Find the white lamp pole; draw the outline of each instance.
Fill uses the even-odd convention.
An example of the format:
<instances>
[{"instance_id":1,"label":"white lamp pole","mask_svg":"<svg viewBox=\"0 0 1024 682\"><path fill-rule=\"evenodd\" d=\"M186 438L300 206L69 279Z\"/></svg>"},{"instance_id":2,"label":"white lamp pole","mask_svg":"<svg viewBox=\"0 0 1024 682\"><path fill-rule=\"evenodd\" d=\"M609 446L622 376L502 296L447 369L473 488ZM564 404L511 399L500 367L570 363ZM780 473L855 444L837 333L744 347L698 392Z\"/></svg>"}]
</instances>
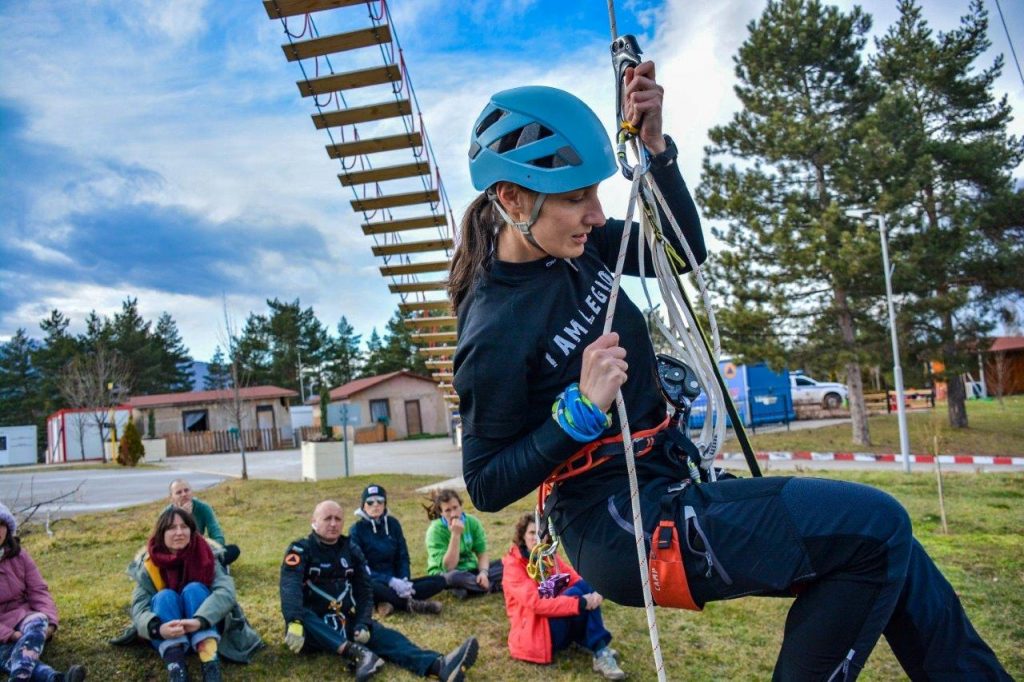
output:
<instances>
[{"instance_id":1,"label":"white lamp pole","mask_svg":"<svg viewBox=\"0 0 1024 682\"><path fill-rule=\"evenodd\" d=\"M894 365L893 366L896 395L900 445L904 472L911 472L909 437L907 426L904 392L904 387L896 325L896 319L891 280L891 269L888 252L886 223L883 215L879 213L877 217L879 226L885 279L886 293Z\"/></svg>"}]
</instances>

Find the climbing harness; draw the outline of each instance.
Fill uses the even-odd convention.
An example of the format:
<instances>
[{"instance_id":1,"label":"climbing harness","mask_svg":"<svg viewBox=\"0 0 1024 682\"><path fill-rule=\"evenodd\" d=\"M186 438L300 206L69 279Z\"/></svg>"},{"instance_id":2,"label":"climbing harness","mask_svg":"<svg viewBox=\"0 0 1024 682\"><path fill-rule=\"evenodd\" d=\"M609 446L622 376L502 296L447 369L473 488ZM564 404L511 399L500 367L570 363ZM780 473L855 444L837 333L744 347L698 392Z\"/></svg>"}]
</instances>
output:
<instances>
[{"instance_id":1,"label":"climbing harness","mask_svg":"<svg viewBox=\"0 0 1024 682\"><path fill-rule=\"evenodd\" d=\"M323 622L336 631L344 635L345 631L346 618L344 614L343 604L345 599L350 596L351 588L351 583L346 580L346 588L341 594L334 596L319 587L311 580L307 580L306 584L309 589L326 601L328 612L323 615Z\"/></svg>"}]
</instances>

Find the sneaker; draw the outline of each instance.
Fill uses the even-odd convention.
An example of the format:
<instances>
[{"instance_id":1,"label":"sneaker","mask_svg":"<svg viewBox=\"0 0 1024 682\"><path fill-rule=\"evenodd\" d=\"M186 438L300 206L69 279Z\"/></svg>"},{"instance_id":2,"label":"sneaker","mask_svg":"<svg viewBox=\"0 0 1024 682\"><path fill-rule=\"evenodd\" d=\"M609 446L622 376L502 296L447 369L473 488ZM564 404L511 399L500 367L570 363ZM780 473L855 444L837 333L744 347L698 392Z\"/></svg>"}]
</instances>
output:
<instances>
[{"instance_id":1,"label":"sneaker","mask_svg":"<svg viewBox=\"0 0 1024 682\"><path fill-rule=\"evenodd\" d=\"M420 600L409 598L407 601L407 610L413 613L420 614L430 614L435 615L440 614L442 610L442 606L441 602L434 600Z\"/></svg>"},{"instance_id":2,"label":"sneaker","mask_svg":"<svg viewBox=\"0 0 1024 682\"><path fill-rule=\"evenodd\" d=\"M475 663L480 645L475 637L470 637L452 652L442 658L440 666L439 679L443 682L463 682L465 678L465 672Z\"/></svg>"},{"instance_id":3,"label":"sneaker","mask_svg":"<svg viewBox=\"0 0 1024 682\"><path fill-rule=\"evenodd\" d=\"M607 647L604 647L595 654L593 658L593 670L601 674L605 679L614 680L621 680L626 678L626 675L619 665L615 658L614 651Z\"/></svg>"},{"instance_id":4,"label":"sneaker","mask_svg":"<svg viewBox=\"0 0 1024 682\"><path fill-rule=\"evenodd\" d=\"M384 665L384 661L366 647L356 642L350 641L345 650L343 656L350 663L356 682L364 682L372 677Z\"/></svg>"},{"instance_id":5,"label":"sneaker","mask_svg":"<svg viewBox=\"0 0 1024 682\"><path fill-rule=\"evenodd\" d=\"M168 674L168 682L189 682L189 678L187 666L175 662L170 664L166 667Z\"/></svg>"},{"instance_id":6,"label":"sneaker","mask_svg":"<svg viewBox=\"0 0 1024 682\"><path fill-rule=\"evenodd\" d=\"M83 682L86 678L86 669L84 666L75 664L69 667L67 671L58 674L53 678L54 682Z\"/></svg>"},{"instance_id":7,"label":"sneaker","mask_svg":"<svg viewBox=\"0 0 1024 682\"><path fill-rule=\"evenodd\" d=\"M221 670L218 658L201 664L203 682L222 682Z\"/></svg>"},{"instance_id":8,"label":"sneaker","mask_svg":"<svg viewBox=\"0 0 1024 682\"><path fill-rule=\"evenodd\" d=\"M376 605L375 612L375 618L382 619L390 615L394 612L394 606L388 602L381 602Z\"/></svg>"}]
</instances>

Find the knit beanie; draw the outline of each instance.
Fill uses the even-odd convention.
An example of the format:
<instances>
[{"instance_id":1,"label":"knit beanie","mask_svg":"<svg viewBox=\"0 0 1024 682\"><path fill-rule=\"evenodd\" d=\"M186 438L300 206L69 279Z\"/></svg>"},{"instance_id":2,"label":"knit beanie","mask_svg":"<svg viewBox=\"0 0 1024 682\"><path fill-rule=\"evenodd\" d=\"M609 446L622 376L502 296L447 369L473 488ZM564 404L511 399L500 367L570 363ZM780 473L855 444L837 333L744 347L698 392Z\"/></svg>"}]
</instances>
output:
<instances>
[{"instance_id":1,"label":"knit beanie","mask_svg":"<svg viewBox=\"0 0 1024 682\"><path fill-rule=\"evenodd\" d=\"M6 525L9 535L12 536L16 535L17 527L17 521L12 513L7 506L0 502L0 523Z\"/></svg>"},{"instance_id":2,"label":"knit beanie","mask_svg":"<svg viewBox=\"0 0 1024 682\"><path fill-rule=\"evenodd\" d=\"M386 504L387 497L385 489L381 486L374 484L370 484L362 491L360 507L365 505L367 499L372 496L380 497L384 498Z\"/></svg>"}]
</instances>

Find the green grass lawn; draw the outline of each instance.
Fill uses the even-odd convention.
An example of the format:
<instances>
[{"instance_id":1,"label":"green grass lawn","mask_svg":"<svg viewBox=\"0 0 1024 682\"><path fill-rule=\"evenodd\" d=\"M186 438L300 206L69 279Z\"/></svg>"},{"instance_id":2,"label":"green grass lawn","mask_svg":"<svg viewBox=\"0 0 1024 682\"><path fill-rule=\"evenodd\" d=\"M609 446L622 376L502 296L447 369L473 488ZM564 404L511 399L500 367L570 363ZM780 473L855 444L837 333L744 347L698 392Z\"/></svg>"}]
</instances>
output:
<instances>
[{"instance_id":1,"label":"green grass lawn","mask_svg":"<svg viewBox=\"0 0 1024 682\"><path fill-rule=\"evenodd\" d=\"M908 412L908 427L911 453L926 454L933 452L933 437L938 435L938 454L970 454L1016 456L1024 456L1024 396L1010 396L1001 404L997 401L968 401L967 408L969 425L968 429L952 429L949 424L945 403L938 403L933 410ZM851 428L848 423L816 429L803 429L781 432L750 434L754 449L764 451L872 452L881 453L896 453L900 452L897 414L869 417L869 427L872 445L868 446L854 444L851 439ZM726 447L735 449L736 444L734 440Z\"/></svg>"},{"instance_id":2,"label":"green grass lawn","mask_svg":"<svg viewBox=\"0 0 1024 682\"><path fill-rule=\"evenodd\" d=\"M897 496L909 508L917 534L956 587L977 627L1014 676L1024 677L1024 537L1024 476L1017 474L946 474L945 479L950 535L940 534L934 474L824 473L878 486ZM414 571L424 566L423 538L427 524L416 489L437 479L409 476L383 476L317 484L258 481L226 483L201 495L216 508L229 540L241 545L244 554L233 569L241 603L268 646L249 667L225 665L226 680L296 680L351 679L333 655L294 656L283 647L277 587L279 564L289 540L307 534L310 512L317 501L332 497L353 510L362 488L372 480L387 487L392 512L402 521L410 545ZM57 639L47 648L46 659L58 666L84 661L94 680L163 680L163 671L155 652L144 647L114 648L104 643L127 623L126 607L132 586L123 569L145 541L163 502L103 514L83 516L58 524L54 538L38 532L26 537L24 544L34 556L57 599L62 620ZM669 680L741 680L770 678L789 599L747 598L708 605L703 613L658 610L658 619ZM502 598L497 595L461 602L444 595L445 611L440 617L393 615L384 621L425 646L446 652L472 633L481 641L481 656L470 678L478 680L594 680L589 657L578 649L560 656L553 667L541 667L510 660L506 646L507 625ZM605 603L605 617L632 680L655 680L644 611ZM515 518L531 506L528 498L499 514L480 514L496 556L506 551ZM883 640L870 659L862 680L899 680L901 671ZM376 680L413 680L413 676L389 664ZM634 561L634 557L608 557L608 561Z\"/></svg>"}]
</instances>

